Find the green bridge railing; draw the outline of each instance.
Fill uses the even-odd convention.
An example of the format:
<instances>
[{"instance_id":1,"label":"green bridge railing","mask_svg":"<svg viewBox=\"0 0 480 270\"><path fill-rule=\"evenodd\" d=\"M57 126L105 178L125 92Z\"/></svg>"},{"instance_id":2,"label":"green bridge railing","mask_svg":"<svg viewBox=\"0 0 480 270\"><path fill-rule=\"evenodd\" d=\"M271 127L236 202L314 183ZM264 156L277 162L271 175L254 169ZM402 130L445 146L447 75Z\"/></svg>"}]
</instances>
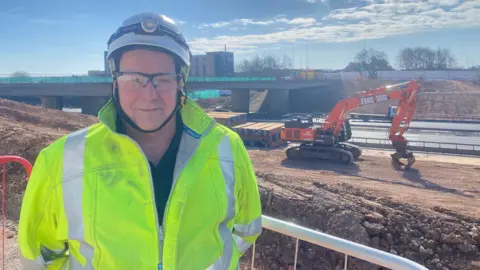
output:
<instances>
[{"instance_id":1,"label":"green bridge railing","mask_svg":"<svg viewBox=\"0 0 480 270\"><path fill-rule=\"evenodd\" d=\"M102 76L33 76L31 77L0 77L0 84L8 84L31 83L99 83L112 82L112 77ZM245 82L268 81L276 81L276 77L189 77L186 82Z\"/></svg>"}]
</instances>

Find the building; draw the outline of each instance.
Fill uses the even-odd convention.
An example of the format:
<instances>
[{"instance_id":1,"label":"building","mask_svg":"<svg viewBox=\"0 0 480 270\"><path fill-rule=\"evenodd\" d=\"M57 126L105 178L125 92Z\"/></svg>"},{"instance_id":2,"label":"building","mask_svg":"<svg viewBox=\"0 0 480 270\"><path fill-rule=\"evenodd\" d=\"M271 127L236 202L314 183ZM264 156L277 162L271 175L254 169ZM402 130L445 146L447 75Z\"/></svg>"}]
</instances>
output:
<instances>
[{"instance_id":1,"label":"building","mask_svg":"<svg viewBox=\"0 0 480 270\"><path fill-rule=\"evenodd\" d=\"M210 71L207 75L207 59L207 55L193 55L191 59L190 76L199 77L211 77L212 68L208 69ZM211 67L212 63L210 63Z\"/></svg>"},{"instance_id":2,"label":"building","mask_svg":"<svg viewBox=\"0 0 480 270\"><path fill-rule=\"evenodd\" d=\"M234 56L232 52L220 51L215 52L207 52L206 55L193 55L191 61L190 76L197 77L217 77L234 76Z\"/></svg>"},{"instance_id":3,"label":"building","mask_svg":"<svg viewBox=\"0 0 480 270\"><path fill-rule=\"evenodd\" d=\"M232 52L220 51L218 52L208 52L207 54L207 58L210 58L213 63L214 77L234 76L234 57Z\"/></svg>"}]
</instances>

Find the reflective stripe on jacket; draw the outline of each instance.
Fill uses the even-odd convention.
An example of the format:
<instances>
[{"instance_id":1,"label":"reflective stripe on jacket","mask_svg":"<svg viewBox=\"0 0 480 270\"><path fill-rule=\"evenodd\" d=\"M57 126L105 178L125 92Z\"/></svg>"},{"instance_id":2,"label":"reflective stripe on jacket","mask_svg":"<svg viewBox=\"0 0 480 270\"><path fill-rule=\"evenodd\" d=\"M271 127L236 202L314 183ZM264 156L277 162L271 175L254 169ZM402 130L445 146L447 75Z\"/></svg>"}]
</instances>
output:
<instances>
[{"instance_id":1,"label":"reflective stripe on jacket","mask_svg":"<svg viewBox=\"0 0 480 270\"><path fill-rule=\"evenodd\" d=\"M193 100L189 100L181 110L184 128L174 170L173 187L168 200L164 217L157 217L150 167L145 156L138 145L130 138L115 132L115 108L110 100L99 113L99 123L62 137L41 151L35 163L23 200L19 225L19 245L25 269L160 269L159 264L165 269L237 269L239 258L253 243L261 232L261 207L254 169L243 143L237 134L214 121Z\"/></svg>"}]
</instances>

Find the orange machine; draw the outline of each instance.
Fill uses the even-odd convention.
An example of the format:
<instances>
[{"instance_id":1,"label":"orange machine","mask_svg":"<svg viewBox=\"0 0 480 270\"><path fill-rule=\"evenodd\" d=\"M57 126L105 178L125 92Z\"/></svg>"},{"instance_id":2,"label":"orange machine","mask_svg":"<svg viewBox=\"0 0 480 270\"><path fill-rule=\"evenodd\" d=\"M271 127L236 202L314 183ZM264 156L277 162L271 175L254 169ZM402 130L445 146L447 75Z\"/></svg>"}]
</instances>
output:
<instances>
[{"instance_id":1,"label":"orange machine","mask_svg":"<svg viewBox=\"0 0 480 270\"><path fill-rule=\"evenodd\" d=\"M399 100L398 106L392 121L389 137L397 152L391 156L396 163L403 164L398 160L401 158L406 158L410 160L406 167L410 167L414 161L414 156L406 151L407 140L402 136L408 128L415 110L416 97L419 86L416 81L411 81L389 86L385 86L367 91L357 93L355 96L342 100L336 104L324 121L318 120L315 122L313 117L305 119L298 118L287 121L281 132L281 136L282 140L301 143L301 145L293 147L287 149L287 158L294 158L300 157L326 159L341 161L348 164L361 155L361 149L357 146L346 142L351 136L350 127L346 118L349 112L360 107L390 100Z\"/></svg>"}]
</instances>

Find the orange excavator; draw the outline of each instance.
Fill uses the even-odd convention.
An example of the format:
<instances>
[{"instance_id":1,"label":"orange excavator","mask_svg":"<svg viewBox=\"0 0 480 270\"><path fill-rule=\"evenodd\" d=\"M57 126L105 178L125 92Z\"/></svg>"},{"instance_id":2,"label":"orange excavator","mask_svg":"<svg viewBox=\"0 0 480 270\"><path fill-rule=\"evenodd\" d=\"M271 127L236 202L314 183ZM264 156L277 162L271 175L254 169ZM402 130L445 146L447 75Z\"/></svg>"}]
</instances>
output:
<instances>
[{"instance_id":1,"label":"orange excavator","mask_svg":"<svg viewBox=\"0 0 480 270\"><path fill-rule=\"evenodd\" d=\"M415 110L415 104L418 90L420 86L415 80L394 85L390 85L358 93L355 96L339 101L324 120L312 117L291 119L287 120L284 127L281 131L281 139L285 141L300 143L299 146L290 147L286 150L287 158L291 159L302 158L311 158L332 160L350 164L362 154L361 149L357 146L347 142L351 137L351 131L349 122L347 116L349 112L360 107L390 100L399 100L399 102L394 115L389 133L389 137L396 152L391 155L392 161L398 165L402 165L407 169L411 167L415 161L414 154L406 150L408 142L403 135L408 128ZM405 165L399 160L403 157L409 162Z\"/></svg>"}]
</instances>

